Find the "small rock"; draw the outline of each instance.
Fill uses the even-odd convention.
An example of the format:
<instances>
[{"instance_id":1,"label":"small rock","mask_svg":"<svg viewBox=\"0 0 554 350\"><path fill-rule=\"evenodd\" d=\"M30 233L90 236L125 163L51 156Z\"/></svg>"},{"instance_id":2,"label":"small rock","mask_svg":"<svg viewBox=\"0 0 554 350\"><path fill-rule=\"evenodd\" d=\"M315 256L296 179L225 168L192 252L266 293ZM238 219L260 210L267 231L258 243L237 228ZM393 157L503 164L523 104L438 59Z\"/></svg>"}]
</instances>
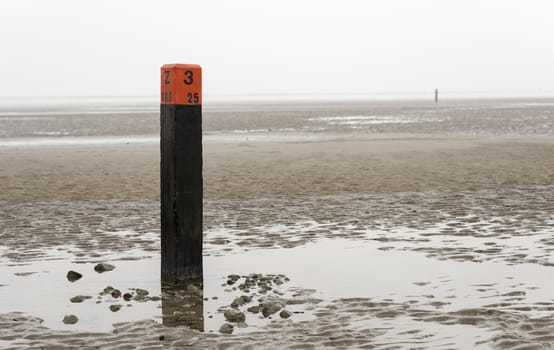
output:
<instances>
[{"instance_id":1,"label":"small rock","mask_svg":"<svg viewBox=\"0 0 554 350\"><path fill-rule=\"evenodd\" d=\"M67 274L67 279L71 282L73 282L82 278L82 274L79 273L75 271L70 270Z\"/></svg>"},{"instance_id":2,"label":"small rock","mask_svg":"<svg viewBox=\"0 0 554 350\"><path fill-rule=\"evenodd\" d=\"M119 298L121 295L121 291L117 289L114 289L111 293L112 297L115 298Z\"/></svg>"},{"instance_id":3,"label":"small rock","mask_svg":"<svg viewBox=\"0 0 554 350\"><path fill-rule=\"evenodd\" d=\"M269 316L276 313L281 310L282 306L281 304L274 302L265 302L261 304L260 305L263 316L267 318Z\"/></svg>"},{"instance_id":4,"label":"small rock","mask_svg":"<svg viewBox=\"0 0 554 350\"><path fill-rule=\"evenodd\" d=\"M115 270L115 266L112 265L107 263L98 263L94 268L95 271L99 273L101 273L113 270L114 268Z\"/></svg>"},{"instance_id":5,"label":"small rock","mask_svg":"<svg viewBox=\"0 0 554 350\"><path fill-rule=\"evenodd\" d=\"M247 311L255 314L259 313L259 306L252 306L248 308Z\"/></svg>"},{"instance_id":6,"label":"small rock","mask_svg":"<svg viewBox=\"0 0 554 350\"><path fill-rule=\"evenodd\" d=\"M149 300L154 301L159 301L162 299L158 296L153 296L149 298L151 299Z\"/></svg>"},{"instance_id":7,"label":"small rock","mask_svg":"<svg viewBox=\"0 0 554 350\"><path fill-rule=\"evenodd\" d=\"M262 290L263 291L269 291L273 289L272 287L266 284L261 284L260 287Z\"/></svg>"},{"instance_id":8,"label":"small rock","mask_svg":"<svg viewBox=\"0 0 554 350\"><path fill-rule=\"evenodd\" d=\"M108 286L104 288L103 292L106 294L111 294L114 289L112 286Z\"/></svg>"},{"instance_id":9,"label":"small rock","mask_svg":"<svg viewBox=\"0 0 554 350\"><path fill-rule=\"evenodd\" d=\"M123 294L123 299L126 301L130 301L132 299L132 295L130 293L127 293Z\"/></svg>"},{"instance_id":10,"label":"small rock","mask_svg":"<svg viewBox=\"0 0 554 350\"><path fill-rule=\"evenodd\" d=\"M65 324L76 324L78 322L78 318L74 315L66 315L65 317L64 315L63 322Z\"/></svg>"},{"instance_id":11,"label":"small rock","mask_svg":"<svg viewBox=\"0 0 554 350\"><path fill-rule=\"evenodd\" d=\"M239 322L237 325L238 328L246 328L249 326L244 322Z\"/></svg>"},{"instance_id":12,"label":"small rock","mask_svg":"<svg viewBox=\"0 0 554 350\"><path fill-rule=\"evenodd\" d=\"M136 294L139 295L144 296L146 296L150 293L146 290L142 290L144 289L137 288L136 290Z\"/></svg>"},{"instance_id":13,"label":"small rock","mask_svg":"<svg viewBox=\"0 0 554 350\"><path fill-rule=\"evenodd\" d=\"M245 321L245 317L244 313L241 312L233 309L229 309L225 311L224 314L225 319L229 322L243 322Z\"/></svg>"},{"instance_id":14,"label":"small rock","mask_svg":"<svg viewBox=\"0 0 554 350\"><path fill-rule=\"evenodd\" d=\"M244 295L240 297L235 299L234 300L231 304L231 307L236 308L245 304L251 302L252 298L250 296Z\"/></svg>"},{"instance_id":15,"label":"small rock","mask_svg":"<svg viewBox=\"0 0 554 350\"><path fill-rule=\"evenodd\" d=\"M70 301L73 303L80 303L87 299L91 299L93 297L89 296L78 295L76 296L71 298Z\"/></svg>"},{"instance_id":16,"label":"small rock","mask_svg":"<svg viewBox=\"0 0 554 350\"><path fill-rule=\"evenodd\" d=\"M233 274L228 276L227 284L229 285L233 285L234 283L240 279L240 276L238 275Z\"/></svg>"},{"instance_id":17,"label":"small rock","mask_svg":"<svg viewBox=\"0 0 554 350\"><path fill-rule=\"evenodd\" d=\"M116 312L120 310L122 306L123 305L113 304L109 306L109 308L112 312Z\"/></svg>"},{"instance_id":18,"label":"small rock","mask_svg":"<svg viewBox=\"0 0 554 350\"><path fill-rule=\"evenodd\" d=\"M289 319L287 318L291 317L291 313L286 310L282 310L279 315L280 317L284 319Z\"/></svg>"},{"instance_id":19,"label":"small rock","mask_svg":"<svg viewBox=\"0 0 554 350\"><path fill-rule=\"evenodd\" d=\"M146 301L146 296L137 294L133 298L133 300L141 302Z\"/></svg>"},{"instance_id":20,"label":"small rock","mask_svg":"<svg viewBox=\"0 0 554 350\"><path fill-rule=\"evenodd\" d=\"M220 327L219 332L225 334L232 334L234 329L234 326L230 324L226 323Z\"/></svg>"},{"instance_id":21,"label":"small rock","mask_svg":"<svg viewBox=\"0 0 554 350\"><path fill-rule=\"evenodd\" d=\"M161 341L165 340L165 336L161 335L159 338L159 341Z\"/></svg>"}]
</instances>

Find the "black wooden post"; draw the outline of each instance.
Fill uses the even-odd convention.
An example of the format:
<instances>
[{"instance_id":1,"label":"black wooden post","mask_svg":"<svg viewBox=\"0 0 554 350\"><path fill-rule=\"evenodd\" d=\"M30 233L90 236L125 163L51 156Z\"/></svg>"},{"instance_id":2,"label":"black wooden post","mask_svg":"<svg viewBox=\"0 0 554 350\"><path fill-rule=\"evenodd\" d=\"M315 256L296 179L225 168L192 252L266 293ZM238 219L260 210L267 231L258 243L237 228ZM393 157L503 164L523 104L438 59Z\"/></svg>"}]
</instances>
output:
<instances>
[{"instance_id":1,"label":"black wooden post","mask_svg":"<svg viewBox=\"0 0 554 350\"><path fill-rule=\"evenodd\" d=\"M203 273L202 264L202 208L203 195L202 164L202 114L201 67L197 65L181 64L170 64L161 66L161 115L160 119L161 133L160 149L161 156L161 283L173 284L192 279L202 278Z\"/></svg>"}]
</instances>

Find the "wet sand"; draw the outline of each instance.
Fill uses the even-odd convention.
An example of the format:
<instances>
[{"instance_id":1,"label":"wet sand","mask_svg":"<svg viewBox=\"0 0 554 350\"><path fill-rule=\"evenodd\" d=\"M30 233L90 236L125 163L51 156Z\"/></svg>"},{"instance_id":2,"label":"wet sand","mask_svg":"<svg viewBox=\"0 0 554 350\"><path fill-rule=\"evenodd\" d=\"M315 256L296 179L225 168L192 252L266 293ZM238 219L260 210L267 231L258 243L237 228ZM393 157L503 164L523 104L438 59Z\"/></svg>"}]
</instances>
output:
<instances>
[{"instance_id":1,"label":"wet sand","mask_svg":"<svg viewBox=\"0 0 554 350\"><path fill-rule=\"evenodd\" d=\"M158 106L141 102L99 102L0 106L0 348L288 348L544 349L553 347L554 229L554 101L550 99L460 100L434 104L423 101L381 101L258 103L230 103L204 106L204 170L205 196L204 279L176 289L159 285L159 187ZM98 273L94 268L100 261L116 266L113 271ZM84 275L72 283L65 277L70 269Z\"/></svg>"},{"instance_id":2,"label":"wet sand","mask_svg":"<svg viewBox=\"0 0 554 350\"><path fill-rule=\"evenodd\" d=\"M122 144L0 148L1 263L3 279L0 285L0 347L157 348L163 346L202 348L310 348L315 347L360 348L477 348L542 349L554 345L554 299L551 295L554 210L554 140L544 137L435 137L391 135L378 138L364 137L306 142L263 142L207 143L204 148L205 170L205 275L202 310L204 332L161 321L168 312L157 298L141 303L132 301L121 311L109 313L107 306L117 302L98 293L107 285L150 289L150 295L168 299L157 283L159 219L159 150L156 144ZM246 314L247 328L235 327L233 336L217 332L231 301L245 292L225 283L228 274L245 276L253 273L286 275L290 281L268 292L258 288L249 291L255 300L240 309ZM270 294L288 309L299 312L286 320L276 315L270 320L245 310ZM95 275L91 267L100 260L114 264L118 273ZM71 268L87 272L83 281L70 286L64 275ZM68 301L71 294L89 293L93 298L80 309ZM80 322L65 326L60 320L69 312L80 313ZM35 283L42 284L44 292L29 293ZM33 306L50 303L56 308Z\"/></svg>"}]
</instances>

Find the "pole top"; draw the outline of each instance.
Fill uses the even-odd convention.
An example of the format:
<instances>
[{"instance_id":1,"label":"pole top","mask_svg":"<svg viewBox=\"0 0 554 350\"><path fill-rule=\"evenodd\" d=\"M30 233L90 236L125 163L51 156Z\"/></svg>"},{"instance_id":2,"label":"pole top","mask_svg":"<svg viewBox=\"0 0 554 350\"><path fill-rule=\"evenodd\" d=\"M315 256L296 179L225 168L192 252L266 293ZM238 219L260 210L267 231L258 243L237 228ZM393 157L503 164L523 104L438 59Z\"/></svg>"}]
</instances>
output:
<instances>
[{"instance_id":1,"label":"pole top","mask_svg":"<svg viewBox=\"0 0 554 350\"><path fill-rule=\"evenodd\" d=\"M161 104L192 105L202 105L202 68L196 64L164 64L161 68Z\"/></svg>"}]
</instances>

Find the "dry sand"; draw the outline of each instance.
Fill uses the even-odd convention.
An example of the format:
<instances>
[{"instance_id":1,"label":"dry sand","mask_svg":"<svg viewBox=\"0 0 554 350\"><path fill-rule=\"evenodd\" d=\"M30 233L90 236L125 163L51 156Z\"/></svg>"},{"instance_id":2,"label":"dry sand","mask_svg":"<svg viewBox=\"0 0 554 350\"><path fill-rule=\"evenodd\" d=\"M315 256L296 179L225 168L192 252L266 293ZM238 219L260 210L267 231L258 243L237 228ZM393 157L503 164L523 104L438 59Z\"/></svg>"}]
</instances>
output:
<instances>
[{"instance_id":1,"label":"dry sand","mask_svg":"<svg viewBox=\"0 0 554 350\"><path fill-rule=\"evenodd\" d=\"M321 141L317 142L208 144L204 146L205 171L205 255L215 257L266 248L294 249L321 239L344 239L377 249L384 254L415 254L430 261L446 261L476 268L488 261L503 267L524 264L548 270L554 265L551 255L554 245L554 140L543 138L400 138ZM448 282L431 276L429 281L420 281L422 288L435 288L431 304L427 293L407 299L392 295L356 295L356 286L351 287L354 297L332 298L309 308L311 320L272 322L252 332L229 336L203 333L182 327L165 327L152 320L119 324L112 333L73 332L43 327L35 316L0 310L0 348L93 348L157 348L161 345L192 348L300 348L325 347L366 348L483 348L538 349L554 347L554 298L531 297L533 285L502 286L492 277L490 286L461 286L452 299L437 297L448 292ZM0 148L0 222L3 263L18 265L54 258L52 251L68 253L77 262L90 263L119 252L118 259L143 259L157 257L159 225L159 150L156 144L126 144L95 146ZM479 293L479 289L488 290L487 297L466 307L456 306L464 293ZM109 233L117 229L135 232L130 240ZM10 286L0 286L1 297L16 298L11 291L1 296ZM309 281L296 280L295 285L310 289ZM250 272L258 272L253 260ZM125 255L136 250L139 255Z\"/></svg>"}]
</instances>

